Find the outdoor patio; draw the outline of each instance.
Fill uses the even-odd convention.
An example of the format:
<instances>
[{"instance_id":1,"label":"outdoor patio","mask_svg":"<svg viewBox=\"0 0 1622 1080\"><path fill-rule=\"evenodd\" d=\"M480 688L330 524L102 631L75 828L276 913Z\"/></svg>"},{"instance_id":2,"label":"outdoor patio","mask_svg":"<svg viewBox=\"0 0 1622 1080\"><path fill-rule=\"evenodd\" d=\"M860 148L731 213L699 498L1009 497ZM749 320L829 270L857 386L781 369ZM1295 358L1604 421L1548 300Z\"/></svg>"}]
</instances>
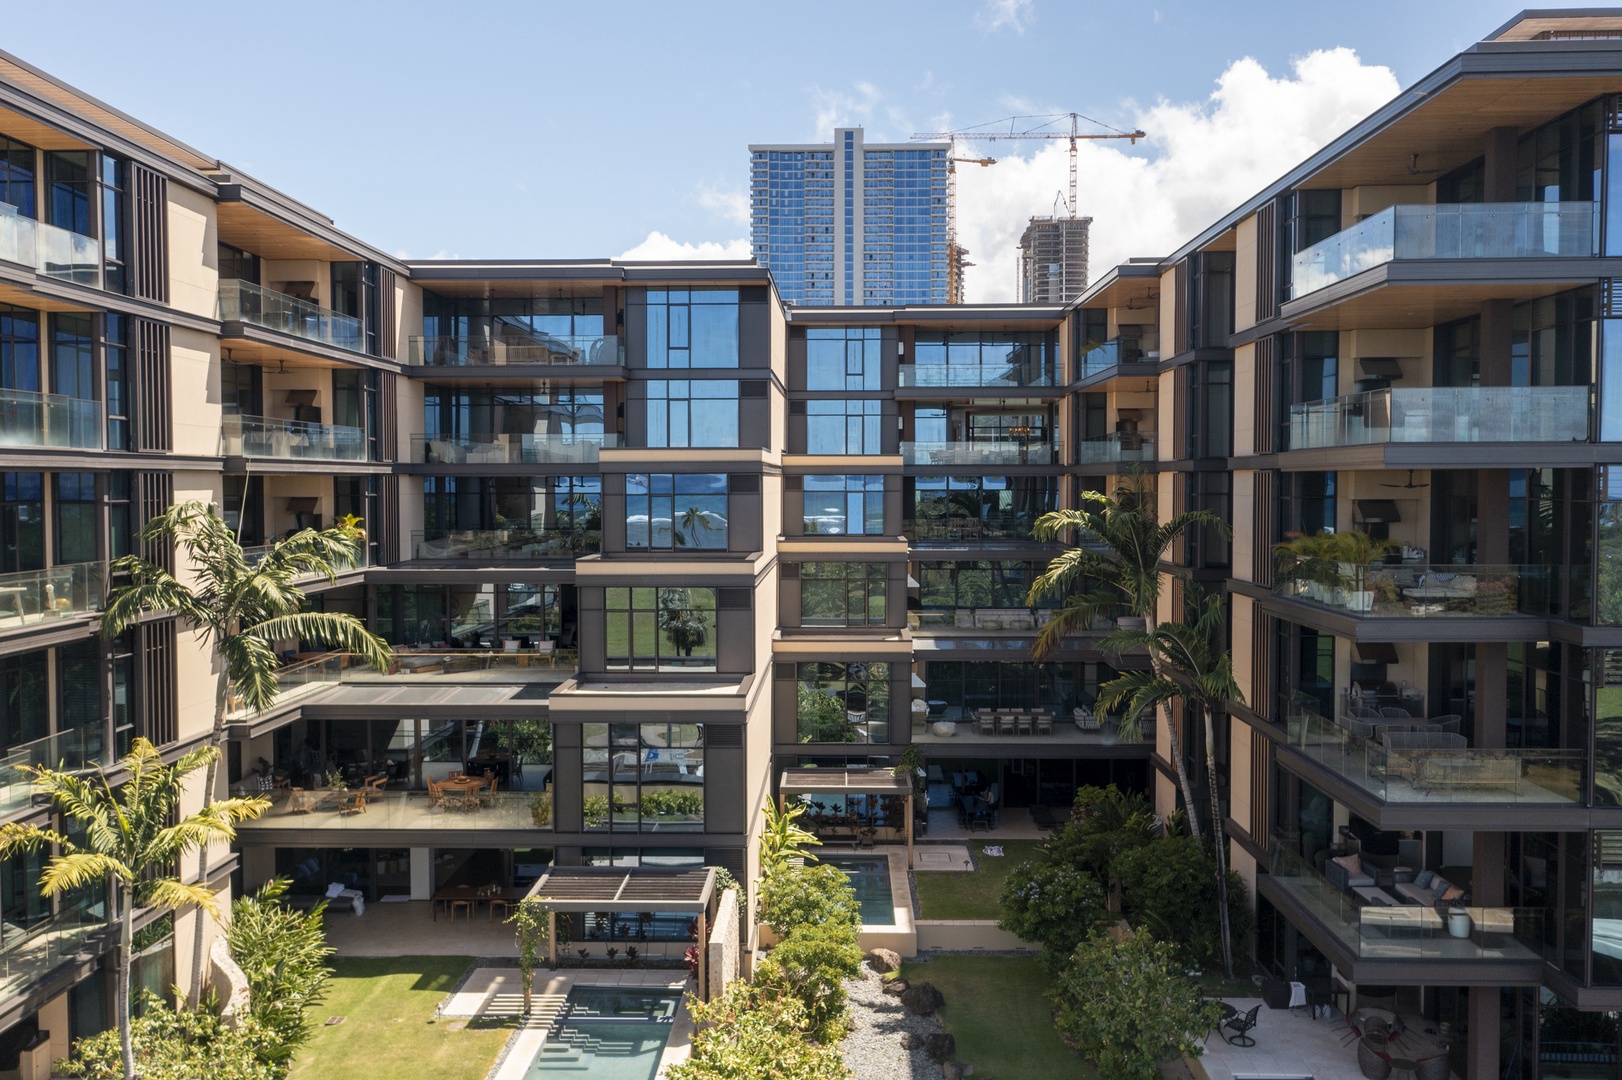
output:
<instances>
[{"instance_id":1,"label":"outdoor patio","mask_svg":"<svg viewBox=\"0 0 1622 1080\"><path fill-rule=\"evenodd\" d=\"M1256 1045L1248 1047L1230 1044L1214 1031L1204 1041L1204 1055L1194 1060L1195 1075L1214 1080L1234 1080L1247 1077L1310 1077L1314 1080L1365 1080L1358 1062L1358 1045L1347 1025L1345 1015L1335 1008L1332 1017L1313 1019L1308 1009L1273 1009L1263 1004L1260 998L1224 998L1225 1002L1241 1015L1261 1004L1256 1026L1249 1032ZM1393 1044L1397 1052L1420 1054L1430 1021L1405 1017L1409 1031L1401 1045ZM1394 1077L1410 1074L1393 1072Z\"/></svg>"}]
</instances>

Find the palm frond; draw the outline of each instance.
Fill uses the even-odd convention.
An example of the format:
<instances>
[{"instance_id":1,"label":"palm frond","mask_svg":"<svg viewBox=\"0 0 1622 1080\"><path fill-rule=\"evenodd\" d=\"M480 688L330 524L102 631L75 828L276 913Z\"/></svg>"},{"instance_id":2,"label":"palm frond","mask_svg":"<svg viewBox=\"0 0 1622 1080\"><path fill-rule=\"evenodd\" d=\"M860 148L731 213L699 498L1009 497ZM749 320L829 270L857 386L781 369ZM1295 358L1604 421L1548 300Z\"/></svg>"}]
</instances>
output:
<instances>
[{"instance_id":1,"label":"palm frond","mask_svg":"<svg viewBox=\"0 0 1622 1080\"><path fill-rule=\"evenodd\" d=\"M309 611L300 612L266 620L246 632L267 643L290 638L317 642L360 656L373 670L386 671L392 662L392 650L381 638L367 630L360 620L346 613Z\"/></svg>"},{"instance_id":2,"label":"palm frond","mask_svg":"<svg viewBox=\"0 0 1622 1080\"><path fill-rule=\"evenodd\" d=\"M111 878L127 884L133 883L137 876L129 866L110 855L87 851L57 854L51 858L41 875L40 884L43 894L50 895L103 884Z\"/></svg>"},{"instance_id":3,"label":"palm frond","mask_svg":"<svg viewBox=\"0 0 1622 1080\"><path fill-rule=\"evenodd\" d=\"M179 911L194 905L215 917L219 914L216 891L201 884L185 883L173 878L160 878L144 884L140 891L140 896L146 905L174 911Z\"/></svg>"},{"instance_id":4,"label":"palm frond","mask_svg":"<svg viewBox=\"0 0 1622 1080\"><path fill-rule=\"evenodd\" d=\"M68 845L68 839L60 833L31 824L8 822L0 826L0 857L9 857L13 855L33 852L43 847L55 845Z\"/></svg>"}]
</instances>

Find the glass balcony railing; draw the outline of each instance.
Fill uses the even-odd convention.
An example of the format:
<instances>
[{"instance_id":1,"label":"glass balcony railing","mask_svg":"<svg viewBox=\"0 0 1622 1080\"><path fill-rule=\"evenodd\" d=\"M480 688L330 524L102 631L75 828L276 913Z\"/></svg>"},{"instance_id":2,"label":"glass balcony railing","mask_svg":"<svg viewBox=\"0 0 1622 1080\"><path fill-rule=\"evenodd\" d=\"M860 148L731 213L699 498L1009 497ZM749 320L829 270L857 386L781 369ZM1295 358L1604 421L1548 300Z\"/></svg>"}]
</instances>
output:
<instances>
[{"instance_id":1,"label":"glass balcony railing","mask_svg":"<svg viewBox=\"0 0 1622 1080\"><path fill-rule=\"evenodd\" d=\"M1458 745L1464 737L1409 737L1431 733L1413 731L1423 721L1398 718L1332 723L1303 704L1287 707L1288 746L1387 803L1490 803L1501 808L1537 805L1563 805L1579 803L1585 754L1582 750L1530 748L1487 749ZM1381 738L1358 734L1353 728L1367 728L1383 734Z\"/></svg>"},{"instance_id":2,"label":"glass balcony railing","mask_svg":"<svg viewBox=\"0 0 1622 1080\"><path fill-rule=\"evenodd\" d=\"M601 529L542 529L506 528L489 530L454 530L439 532L416 531L411 535L414 558L421 560L492 560L569 558L601 551Z\"/></svg>"},{"instance_id":3,"label":"glass balcony railing","mask_svg":"<svg viewBox=\"0 0 1622 1080\"><path fill-rule=\"evenodd\" d=\"M98 401L68 397L61 395L0 388L0 446L52 449L99 450L103 448L104 431L102 403Z\"/></svg>"},{"instance_id":4,"label":"glass balcony railing","mask_svg":"<svg viewBox=\"0 0 1622 1080\"><path fill-rule=\"evenodd\" d=\"M464 435L412 435L413 459L420 462L443 464L541 464L545 463L586 464L598 462L601 447L615 448L620 444L618 434L588 433L569 434L510 434L488 433Z\"/></svg>"},{"instance_id":5,"label":"glass balcony railing","mask_svg":"<svg viewBox=\"0 0 1622 1080\"><path fill-rule=\"evenodd\" d=\"M282 460L302 460L360 462L368 461L368 444L365 433L361 428L238 414L224 417L222 428L222 456Z\"/></svg>"},{"instance_id":6,"label":"glass balcony railing","mask_svg":"<svg viewBox=\"0 0 1622 1080\"><path fill-rule=\"evenodd\" d=\"M1274 589L1275 595L1316 603L1348 614L1371 617L1420 618L1547 613L1556 571L1546 566L1432 565L1417 563L1356 565L1336 563L1320 563L1293 572L1292 577Z\"/></svg>"},{"instance_id":7,"label":"glass balcony railing","mask_svg":"<svg viewBox=\"0 0 1622 1080\"><path fill-rule=\"evenodd\" d=\"M546 335L538 334L532 339L508 341L469 341L461 338L416 336L409 338L409 364L423 366L547 365L624 365L624 345L617 336Z\"/></svg>"},{"instance_id":8,"label":"glass balcony railing","mask_svg":"<svg viewBox=\"0 0 1622 1080\"><path fill-rule=\"evenodd\" d=\"M1489 203L1392 206L1294 255L1291 284L1292 297L1297 298L1371 268L1396 260L1502 259L1593 256L1597 249L1597 216L1594 202Z\"/></svg>"},{"instance_id":9,"label":"glass balcony railing","mask_svg":"<svg viewBox=\"0 0 1622 1080\"><path fill-rule=\"evenodd\" d=\"M1016 515L989 518L971 517L965 515L920 517L903 520L903 535L913 542L921 544L950 544L991 541L996 542L1022 541L1031 542L1031 529L1038 515Z\"/></svg>"},{"instance_id":10,"label":"glass balcony railing","mask_svg":"<svg viewBox=\"0 0 1622 1080\"><path fill-rule=\"evenodd\" d=\"M325 788L308 791L284 791L276 793L271 810L260 818L238 824L238 832L249 833L264 829L307 829L371 831L382 830L421 831L504 830L551 832L551 813L542 814L548 824L537 825L531 802L546 793L528 791L446 795L437 798L424 791L385 792L375 795Z\"/></svg>"},{"instance_id":11,"label":"glass balcony railing","mask_svg":"<svg viewBox=\"0 0 1622 1080\"><path fill-rule=\"evenodd\" d=\"M904 388L1007 387L1044 387L1056 385L1052 369L1039 365L997 363L993 364L904 364L899 367L899 385Z\"/></svg>"},{"instance_id":12,"label":"glass balcony railing","mask_svg":"<svg viewBox=\"0 0 1622 1080\"><path fill-rule=\"evenodd\" d=\"M46 569L0 574L0 631L62 619L95 614L102 610L105 599L105 564L98 562L57 565Z\"/></svg>"},{"instance_id":13,"label":"glass balcony railing","mask_svg":"<svg viewBox=\"0 0 1622 1080\"><path fill-rule=\"evenodd\" d=\"M0 753L0 816L11 814L30 805L33 793L33 782L25 769L45 767L71 773L86 773L112 766L113 758L112 749L101 723L89 727L71 730L15 746Z\"/></svg>"},{"instance_id":14,"label":"glass balcony railing","mask_svg":"<svg viewBox=\"0 0 1622 1080\"><path fill-rule=\"evenodd\" d=\"M1060 459L1060 443L1053 442L989 441L964 442L901 442L900 451L906 464L921 465L937 464L978 466L1021 465L1056 465Z\"/></svg>"},{"instance_id":15,"label":"glass balcony railing","mask_svg":"<svg viewBox=\"0 0 1622 1080\"><path fill-rule=\"evenodd\" d=\"M1146 349L1143 339L1137 336L1116 338L1083 352L1078 359L1074 379L1078 381L1090 378L1125 363L1139 363L1158 358L1152 355L1153 345Z\"/></svg>"},{"instance_id":16,"label":"glass balcony railing","mask_svg":"<svg viewBox=\"0 0 1622 1080\"><path fill-rule=\"evenodd\" d=\"M1536 442L1563 443L1588 441L1590 389L1584 386L1548 386L1540 387L1441 387L1389 388L1290 406L1290 449L1315 449L1395 443Z\"/></svg>"},{"instance_id":17,"label":"glass balcony railing","mask_svg":"<svg viewBox=\"0 0 1622 1080\"><path fill-rule=\"evenodd\" d=\"M98 288L102 283L100 245L96 239L22 216L14 205L0 203L0 258L34 267L37 272L51 278Z\"/></svg>"},{"instance_id":18,"label":"glass balcony railing","mask_svg":"<svg viewBox=\"0 0 1622 1080\"><path fill-rule=\"evenodd\" d=\"M1391 906L1363 903L1359 897L1338 887L1318 872L1287 842L1275 838L1272 845L1270 881L1311 912L1318 922L1333 933L1361 960L1446 960L1539 961L1545 909L1479 906L1439 907L1414 903ZM1469 918L1455 920L1450 916L1459 911Z\"/></svg>"},{"instance_id":19,"label":"glass balcony railing","mask_svg":"<svg viewBox=\"0 0 1622 1080\"><path fill-rule=\"evenodd\" d=\"M22 994L27 987L43 980L56 968L96 949L92 939L110 927L96 912L100 909L98 904L95 908L80 906L69 909L24 929L7 922L0 936L0 997L14 998Z\"/></svg>"},{"instance_id":20,"label":"glass balcony railing","mask_svg":"<svg viewBox=\"0 0 1622 1080\"><path fill-rule=\"evenodd\" d=\"M1153 434L1117 433L1084 440L1077 444L1079 464L1130 462L1146 462L1155 460L1155 440Z\"/></svg>"},{"instance_id":21,"label":"glass balcony railing","mask_svg":"<svg viewBox=\"0 0 1622 1080\"><path fill-rule=\"evenodd\" d=\"M560 647L543 632L486 624L491 628L479 634L470 631L465 638L481 637L489 640L490 648L430 649L402 646L396 649L392 666L386 673L376 672L351 654L340 668L339 681L346 684L432 677L503 683L534 681L554 681L577 666L577 649Z\"/></svg>"},{"instance_id":22,"label":"glass balcony railing","mask_svg":"<svg viewBox=\"0 0 1622 1080\"><path fill-rule=\"evenodd\" d=\"M225 279L219 285L219 318L225 322L242 322L324 344L355 351L363 350L363 339L360 321L307 301L238 279Z\"/></svg>"},{"instance_id":23,"label":"glass balcony railing","mask_svg":"<svg viewBox=\"0 0 1622 1080\"><path fill-rule=\"evenodd\" d=\"M350 570L364 568L369 565L369 546L361 543L358 547L355 560L343 566L334 566L335 571L342 573ZM242 549L246 563L251 566L259 562L270 551L272 544L247 546Z\"/></svg>"}]
</instances>

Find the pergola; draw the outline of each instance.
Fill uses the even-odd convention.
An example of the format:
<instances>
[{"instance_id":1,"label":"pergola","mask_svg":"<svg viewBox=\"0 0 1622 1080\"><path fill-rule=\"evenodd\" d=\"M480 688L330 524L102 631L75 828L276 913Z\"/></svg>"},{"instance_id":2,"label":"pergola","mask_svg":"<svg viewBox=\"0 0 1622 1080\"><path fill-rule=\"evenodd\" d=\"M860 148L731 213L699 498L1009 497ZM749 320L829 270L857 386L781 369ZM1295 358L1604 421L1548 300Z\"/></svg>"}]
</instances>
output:
<instances>
[{"instance_id":1,"label":"pergola","mask_svg":"<svg viewBox=\"0 0 1622 1080\"><path fill-rule=\"evenodd\" d=\"M611 867L553 867L535 881L524 901L539 901L548 907L548 956L550 967L557 968L557 914L626 910L645 912L697 913L699 962L697 968L699 998L707 1000L707 941L709 930L709 908L715 895L715 868L707 867L685 870L630 869Z\"/></svg>"},{"instance_id":2,"label":"pergola","mask_svg":"<svg viewBox=\"0 0 1622 1080\"><path fill-rule=\"evenodd\" d=\"M786 809L784 797L792 794L829 795L850 795L857 794L902 797L905 801L905 836L908 869L913 869L913 828L914 788L910 778L897 776L889 769L845 769L797 768L785 770L781 775L779 787L780 809Z\"/></svg>"}]
</instances>

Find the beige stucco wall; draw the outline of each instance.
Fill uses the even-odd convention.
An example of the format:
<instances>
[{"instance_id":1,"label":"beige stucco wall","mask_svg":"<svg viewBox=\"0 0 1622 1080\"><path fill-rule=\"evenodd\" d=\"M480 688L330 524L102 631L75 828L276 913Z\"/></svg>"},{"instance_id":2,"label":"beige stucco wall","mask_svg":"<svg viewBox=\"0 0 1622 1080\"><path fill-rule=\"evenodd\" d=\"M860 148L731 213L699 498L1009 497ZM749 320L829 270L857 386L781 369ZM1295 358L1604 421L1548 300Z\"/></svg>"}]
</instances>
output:
<instances>
[{"instance_id":1,"label":"beige stucco wall","mask_svg":"<svg viewBox=\"0 0 1622 1080\"><path fill-rule=\"evenodd\" d=\"M1234 348L1233 397L1233 453L1235 457L1246 457L1255 453L1255 344L1246 344Z\"/></svg>"},{"instance_id":2,"label":"beige stucco wall","mask_svg":"<svg viewBox=\"0 0 1622 1080\"><path fill-rule=\"evenodd\" d=\"M210 198L177 184L168 184L168 238L170 305L178 310L197 316L215 318L218 314L218 262L216 205Z\"/></svg>"},{"instance_id":3,"label":"beige stucco wall","mask_svg":"<svg viewBox=\"0 0 1622 1080\"><path fill-rule=\"evenodd\" d=\"M1234 328L1237 333L1255 325L1258 264L1259 257L1256 244L1256 219L1253 214L1239 222L1235 229ZM1236 385L1241 385L1236 379Z\"/></svg>"},{"instance_id":4,"label":"beige stucco wall","mask_svg":"<svg viewBox=\"0 0 1622 1080\"><path fill-rule=\"evenodd\" d=\"M175 455L213 457L221 454L221 395L219 377L219 346L217 337L176 326L171 333L171 398L173 418L173 447Z\"/></svg>"}]
</instances>

